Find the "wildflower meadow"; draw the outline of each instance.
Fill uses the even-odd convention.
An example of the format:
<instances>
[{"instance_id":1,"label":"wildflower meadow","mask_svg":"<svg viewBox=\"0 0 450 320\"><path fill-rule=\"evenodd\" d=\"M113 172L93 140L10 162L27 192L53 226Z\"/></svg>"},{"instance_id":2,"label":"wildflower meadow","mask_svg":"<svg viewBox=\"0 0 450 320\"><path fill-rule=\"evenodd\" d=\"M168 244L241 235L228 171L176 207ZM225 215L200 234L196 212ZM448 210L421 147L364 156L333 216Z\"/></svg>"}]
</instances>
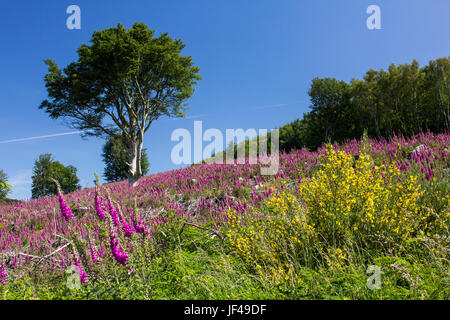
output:
<instances>
[{"instance_id":1,"label":"wildflower meadow","mask_svg":"<svg viewBox=\"0 0 450 320\"><path fill-rule=\"evenodd\" d=\"M135 188L126 181L101 185L91 188L63 195L60 188L57 196L0 204L0 297L4 299L444 299L450 299L450 214L449 169L450 134L422 133L411 137L394 137L389 140L375 140L364 137L339 144L323 144L315 153L305 149L281 153L279 157L280 169L275 176L262 176L259 164L198 164L190 167L143 177ZM370 286L371 270L376 267L380 270L378 287Z\"/></svg>"}]
</instances>

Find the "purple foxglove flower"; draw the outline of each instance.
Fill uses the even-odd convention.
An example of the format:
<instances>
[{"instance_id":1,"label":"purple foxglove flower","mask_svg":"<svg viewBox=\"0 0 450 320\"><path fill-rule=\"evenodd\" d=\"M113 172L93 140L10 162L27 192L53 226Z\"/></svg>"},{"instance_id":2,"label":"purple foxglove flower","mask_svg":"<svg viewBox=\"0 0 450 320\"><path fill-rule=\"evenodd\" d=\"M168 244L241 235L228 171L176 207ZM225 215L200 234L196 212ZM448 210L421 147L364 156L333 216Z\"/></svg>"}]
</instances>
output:
<instances>
[{"instance_id":1,"label":"purple foxglove flower","mask_svg":"<svg viewBox=\"0 0 450 320\"><path fill-rule=\"evenodd\" d=\"M59 193L59 200L61 213L66 221L67 223L73 216L72 212L70 208L66 203L63 197L62 193Z\"/></svg>"},{"instance_id":2,"label":"purple foxglove flower","mask_svg":"<svg viewBox=\"0 0 450 320\"><path fill-rule=\"evenodd\" d=\"M74 264L78 267L79 273L79 275L81 283L86 283L87 279L87 274L84 272L77 256L75 256L74 260L75 260Z\"/></svg>"},{"instance_id":3,"label":"purple foxglove flower","mask_svg":"<svg viewBox=\"0 0 450 320\"><path fill-rule=\"evenodd\" d=\"M102 202L99 198L97 193L96 192L95 199L95 205L97 216L98 216L100 220L102 220L106 218L106 216L104 212L104 206Z\"/></svg>"},{"instance_id":4,"label":"purple foxglove flower","mask_svg":"<svg viewBox=\"0 0 450 320\"><path fill-rule=\"evenodd\" d=\"M96 254L94 248L93 249L92 244L89 244L89 247L92 259L95 265L96 264L99 262L96 256Z\"/></svg>"},{"instance_id":5,"label":"purple foxglove flower","mask_svg":"<svg viewBox=\"0 0 450 320\"><path fill-rule=\"evenodd\" d=\"M122 265L125 266L127 265L128 255L125 251L123 247L119 244L119 240L115 234L111 232L110 237L110 245L112 253L112 254L117 262Z\"/></svg>"},{"instance_id":6,"label":"purple foxglove flower","mask_svg":"<svg viewBox=\"0 0 450 320\"><path fill-rule=\"evenodd\" d=\"M149 231L147 227L142 222L140 218L139 219L137 222L133 215L132 214L132 218L133 226L136 231L137 232L141 234L145 234L147 236L149 235Z\"/></svg>"},{"instance_id":7,"label":"purple foxglove flower","mask_svg":"<svg viewBox=\"0 0 450 320\"><path fill-rule=\"evenodd\" d=\"M136 232L131 225L130 225L124 221L122 226L122 230L123 230L125 236L129 238L130 237Z\"/></svg>"},{"instance_id":8,"label":"purple foxglove flower","mask_svg":"<svg viewBox=\"0 0 450 320\"><path fill-rule=\"evenodd\" d=\"M120 221L119 223L118 213L114 206L113 205L111 201L108 201L108 206L110 215L111 215L114 226L118 228L119 226L120 228Z\"/></svg>"}]
</instances>

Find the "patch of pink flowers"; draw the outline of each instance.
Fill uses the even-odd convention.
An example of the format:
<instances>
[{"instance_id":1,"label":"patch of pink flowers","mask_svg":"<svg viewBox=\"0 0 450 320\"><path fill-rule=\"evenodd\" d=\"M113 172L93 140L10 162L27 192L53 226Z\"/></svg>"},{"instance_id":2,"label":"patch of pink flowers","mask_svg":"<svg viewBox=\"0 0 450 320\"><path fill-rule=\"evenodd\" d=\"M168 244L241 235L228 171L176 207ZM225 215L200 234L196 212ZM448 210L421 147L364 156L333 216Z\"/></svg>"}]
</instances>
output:
<instances>
[{"instance_id":1,"label":"patch of pink flowers","mask_svg":"<svg viewBox=\"0 0 450 320\"><path fill-rule=\"evenodd\" d=\"M106 217L105 213L106 209L103 202L103 198L100 199L98 194L96 191L94 202L95 200L95 207L98 218L99 216L100 221L104 220Z\"/></svg>"},{"instance_id":2,"label":"patch of pink flowers","mask_svg":"<svg viewBox=\"0 0 450 320\"><path fill-rule=\"evenodd\" d=\"M112 254L117 262L122 265L125 266L127 265L128 255L125 251L123 247L120 245L118 237L112 232L111 231L110 238L110 246Z\"/></svg>"},{"instance_id":3,"label":"patch of pink flowers","mask_svg":"<svg viewBox=\"0 0 450 320\"><path fill-rule=\"evenodd\" d=\"M89 248L91 255L91 257L94 263L95 264L99 263L99 260L97 258L97 254L94 249L91 243L89 243Z\"/></svg>"},{"instance_id":4,"label":"patch of pink flowers","mask_svg":"<svg viewBox=\"0 0 450 320\"><path fill-rule=\"evenodd\" d=\"M125 220L119 209L118 214L118 216L120 221L122 225L122 231L123 231L125 236L129 238L136 232L131 225L128 224Z\"/></svg>"},{"instance_id":5,"label":"patch of pink flowers","mask_svg":"<svg viewBox=\"0 0 450 320\"><path fill-rule=\"evenodd\" d=\"M72 217L73 219L73 215L72 211L65 201L64 197L63 197L62 193L59 193L58 198L59 196L60 211L66 222L68 222Z\"/></svg>"},{"instance_id":6,"label":"patch of pink flowers","mask_svg":"<svg viewBox=\"0 0 450 320\"><path fill-rule=\"evenodd\" d=\"M108 206L109 212L111 216L113 223L116 228L119 228L120 226L120 222L118 216L119 215L117 211L111 201L109 199L108 204Z\"/></svg>"},{"instance_id":7,"label":"patch of pink flowers","mask_svg":"<svg viewBox=\"0 0 450 320\"><path fill-rule=\"evenodd\" d=\"M110 193L111 199L103 199L95 188L79 190L69 194L46 197L13 203L0 203L0 222L3 226L0 230L0 255L21 252L31 255L18 255L11 257L16 265L9 273L28 266L36 261L31 256L44 256L52 253L63 245L55 235L63 235L67 238L78 240L86 245L82 257L94 257L83 261L83 265L109 261L107 259L99 259L111 254L120 265L127 265L128 255L124 249L135 232L146 235L145 239L135 239L141 241L152 241L159 228L169 221L168 216L173 215L188 219L192 213L201 220L219 226L227 221L227 209L235 210L243 215L250 207L259 208L274 193L269 184L272 179L286 179L293 183L301 183L313 174L317 167L319 157L325 153L325 148L321 147L315 153L305 149L279 153L279 172L271 177L261 175L261 165L246 163L237 165L215 164L202 164L152 175L141 178L137 187L130 186L127 181L117 182L103 185L101 190ZM423 133L412 137L394 137L389 140L366 139L368 152L374 160L374 165L395 163L401 171L413 171L427 183L440 180L449 181L450 173L449 163L450 133L437 134ZM58 258L51 267L63 271L74 262L70 248L65 248L58 252ZM351 140L334 147L356 156L360 153L361 141ZM88 208L74 218L67 202L79 208ZM115 232L108 237L107 224L110 220L105 218L111 217ZM61 214L54 215L55 208L60 208ZM130 210L135 199L137 204L135 210ZM3 282L6 276L4 265L2 276ZM125 235L122 247L118 241ZM71 220L70 228L63 222Z\"/></svg>"},{"instance_id":8,"label":"patch of pink flowers","mask_svg":"<svg viewBox=\"0 0 450 320\"><path fill-rule=\"evenodd\" d=\"M78 257L75 254L74 261L75 266L77 266L80 279L80 282L84 284L87 280L87 275L83 270L80 262Z\"/></svg>"},{"instance_id":9,"label":"patch of pink flowers","mask_svg":"<svg viewBox=\"0 0 450 320\"><path fill-rule=\"evenodd\" d=\"M149 231L147 227L142 221L139 217L137 222L136 220L137 220L132 214L132 218L133 226L137 233L143 234L147 237L149 235Z\"/></svg>"}]
</instances>

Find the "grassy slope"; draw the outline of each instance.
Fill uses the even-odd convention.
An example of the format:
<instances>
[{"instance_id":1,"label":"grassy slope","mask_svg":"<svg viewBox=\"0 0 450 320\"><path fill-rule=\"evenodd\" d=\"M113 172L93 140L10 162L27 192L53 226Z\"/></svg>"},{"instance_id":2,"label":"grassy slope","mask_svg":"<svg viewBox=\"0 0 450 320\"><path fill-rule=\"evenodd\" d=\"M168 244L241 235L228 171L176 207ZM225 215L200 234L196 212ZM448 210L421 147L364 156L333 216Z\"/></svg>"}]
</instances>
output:
<instances>
[{"instance_id":1,"label":"grassy slope","mask_svg":"<svg viewBox=\"0 0 450 320\"><path fill-rule=\"evenodd\" d=\"M240 165L236 166L204 165L158 174L144 178L138 188L133 189L123 182L103 186L101 194L106 197L105 189L111 193L115 206L121 209L127 222L136 212L151 233L150 240L136 234L129 240L118 234L130 256L127 267L117 264L110 253L107 222L98 222L93 201L95 190L83 190L64 197L75 213L75 219L66 224L59 214L57 198L47 198L14 204L0 204L0 258L7 276L5 285L0 285L0 296L9 299L58 299L65 298L98 299L293 299L306 298L321 299L348 298L352 299L449 298L448 205L448 164L449 135L422 135L409 139L395 139L389 142L369 141L372 165L381 166L383 161L395 163L400 167L399 177L416 176L423 195L415 200L420 206L418 215L430 209L439 217L444 219L444 227L405 224L405 230L413 229L405 239L375 245L369 236L379 235L396 236L393 228L376 225L372 231L354 231L355 224L338 230L333 223L351 221L338 215L340 203L331 201L331 197L303 198L301 185L313 188L313 180L320 176L341 181L340 190L346 188L345 179L336 179L340 168L326 167L325 148L315 153L300 151L281 155L281 171L274 177L260 177L258 165ZM311 209L316 201L332 207L333 225L314 229L321 239L333 234L333 240L327 242L314 238L290 239L306 233L296 221L297 217L323 220L323 211ZM89 279L79 290L68 290L66 283L69 276L63 272L74 262L72 247L76 248ZM366 272L369 265L381 266L383 272L381 289L371 291L366 285L369 276ZM412 195L391 192L386 203L375 200L377 207L393 208L402 199ZM417 161L411 158L411 150L422 144L429 146L430 155ZM351 141L340 148L348 154L360 154L360 142ZM362 219L367 212L367 207L351 207L351 215ZM94 263L89 251L89 241L95 245L101 263ZM43 260L31 256L46 256L70 241L74 244ZM364 201L356 196L358 188L342 197ZM399 206L397 212L414 211L410 204ZM370 172L366 177L353 177L370 184L372 176ZM335 236L341 230L347 239L356 239L349 242ZM309 211L304 210L305 202L310 200ZM426 179L431 168L434 177ZM280 230L274 239L272 234L274 230ZM321 185L318 190L326 190L327 185ZM395 180L391 186L399 187ZM267 218L254 220L255 216Z\"/></svg>"}]
</instances>

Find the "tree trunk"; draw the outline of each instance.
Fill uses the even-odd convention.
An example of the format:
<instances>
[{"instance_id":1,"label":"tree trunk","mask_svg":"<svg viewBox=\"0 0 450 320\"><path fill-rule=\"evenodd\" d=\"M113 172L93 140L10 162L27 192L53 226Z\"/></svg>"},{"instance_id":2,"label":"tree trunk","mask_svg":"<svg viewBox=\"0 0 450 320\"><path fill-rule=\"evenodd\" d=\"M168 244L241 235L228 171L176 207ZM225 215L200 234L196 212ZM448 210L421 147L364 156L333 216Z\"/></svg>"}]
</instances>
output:
<instances>
[{"instance_id":1,"label":"tree trunk","mask_svg":"<svg viewBox=\"0 0 450 320\"><path fill-rule=\"evenodd\" d=\"M134 186L134 187L138 185L138 180L142 177L141 163L143 144L142 139L138 139L135 141L131 141L129 144L129 160L128 167L129 165L128 172L128 180L129 184Z\"/></svg>"}]
</instances>

